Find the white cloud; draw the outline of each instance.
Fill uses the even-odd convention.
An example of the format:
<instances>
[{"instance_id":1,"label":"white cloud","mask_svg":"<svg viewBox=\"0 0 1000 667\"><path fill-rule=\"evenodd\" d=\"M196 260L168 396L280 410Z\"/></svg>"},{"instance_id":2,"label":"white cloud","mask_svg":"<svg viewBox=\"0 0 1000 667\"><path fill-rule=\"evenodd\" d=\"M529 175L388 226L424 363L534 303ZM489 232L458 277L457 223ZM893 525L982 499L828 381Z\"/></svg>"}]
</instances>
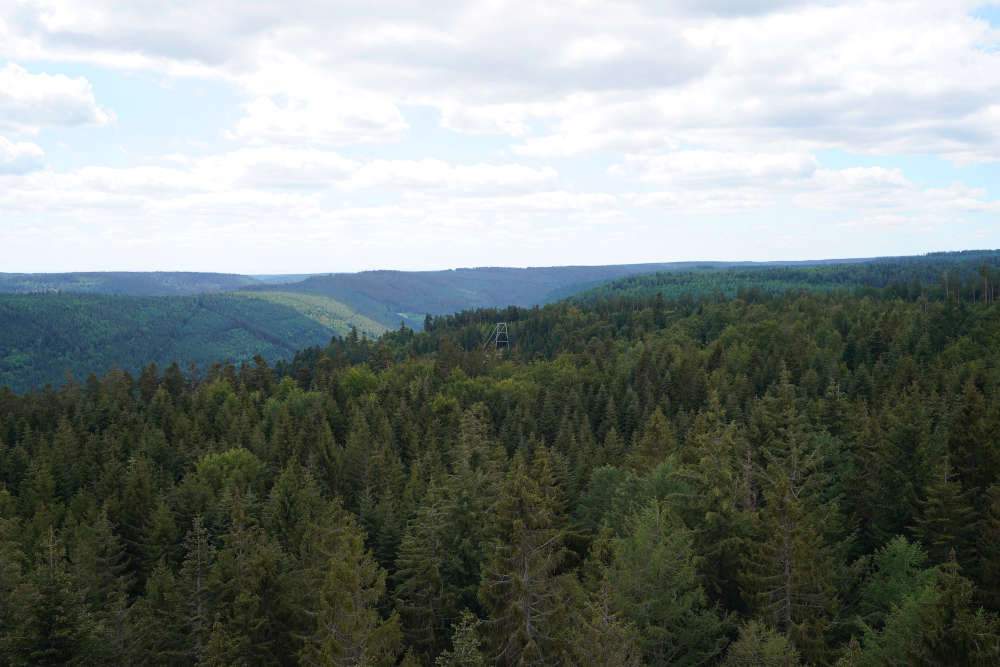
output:
<instances>
[{"instance_id":1,"label":"white cloud","mask_svg":"<svg viewBox=\"0 0 1000 667\"><path fill-rule=\"evenodd\" d=\"M256 143L283 143L317 145L333 145L368 142L391 141L400 139L408 126L398 108L392 103L373 95L343 92L334 95L319 90L316 95L309 98L293 98L280 105L270 98L258 98L246 106L246 115L237 122L235 136Z\"/></svg>"},{"instance_id":2,"label":"white cloud","mask_svg":"<svg viewBox=\"0 0 1000 667\"><path fill-rule=\"evenodd\" d=\"M910 220L915 228L930 225L929 220L963 220L970 214L1000 212L1000 202L990 200L985 190L956 185L946 188L923 188L906 178L899 168L857 167L837 169L820 169L810 155L715 154L693 151L683 151L665 156L633 159L611 168L614 175L631 177L664 188L632 195L628 198L641 208L694 215L744 214L785 210L808 211L813 215L828 212L850 216L850 220L892 219L898 228Z\"/></svg>"},{"instance_id":3,"label":"white cloud","mask_svg":"<svg viewBox=\"0 0 1000 667\"><path fill-rule=\"evenodd\" d=\"M610 238L651 253L673 247L681 219L696 219L699 234L708 220L738 214L759 227L773 224L765 216L858 223L851 229L924 229L975 217L980 226L997 214L996 191L919 185L897 156L932 155L963 165L1000 161L1000 32L968 14L976 3L964 0L809 1L717 0L628 1L574 0L540 4L514 0L343 2L207 3L188 0L132 5L103 0L0 0L0 58L19 63L81 63L156 74L168 85L177 77L201 77L208 88L221 82L244 103L199 137L162 137L160 159L124 141L128 154L96 158L90 167L51 172L35 144L0 143L0 203L6 221L51 218L62 225L108 226L118 238L139 241L143 232L169 246L172 233L192 245L230 235L264 244L310 239L334 245L350 260L349 239L389 259L394 238L430 253L434 247L478 247L483 238L516 246L559 240L552 248L589 248L590 256L613 261ZM99 107L88 81L8 64L0 70L0 133L35 134L45 127L108 124L112 112ZM904 168L824 168L816 158L835 148L838 155L893 156ZM224 132L224 148L198 144L188 155L177 153L184 139L203 139ZM416 107L436 109L444 132L423 133L424 111L410 113ZM37 138L55 165L77 146L57 148ZM101 164L129 164L132 155L143 155L142 166L111 168ZM716 233L702 247L727 241Z\"/></svg>"},{"instance_id":4,"label":"white cloud","mask_svg":"<svg viewBox=\"0 0 1000 667\"><path fill-rule=\"evenodd\" d=\"M732 152L699 150L683 150L655 156L641 155L627 155L623 163L609 168L609 174L613 176L638 179L644 182L690 186L708 183L714 186L726 186L750 184L770 184L790 179L798 180L811 175L819 165L815 157L809 154L782 153L778 154L766 153L745 154Z\"/></svg>"},{"instance_id":5,"label":"white cloud","mask_svg":"<svg viewBox=\"0 0 1000 667\"><path fill-rule=\"evenodd\" d=\"M103 125L111 121L111 114L97 105L90 83L83 77L71 78L61 74L31 73L19 65L8 63L0 69L0 128L5 128L25 134L36 134L41 127L58 126Z\"/></svg>"},{"instance_id":6,"label":"white cloud","mask_svg":"<svg viewBox=\"0 0 1000 667\"><path fill-rule=\"evenodd\" d=\"M487 164L463 165L451 165L436 159L427 158L422 160L375 160L359 168L343 186L347 189L398 189L423 193L432 192L473 196L522 193L554 189L559 176L551 167L537 169L514 164L497 165Z\"/></svg>"},{"instance_id":7,"label":"white cloud","mask_svg":"<svg viewBox=\"0 0 1000 667\"><path fill-rule=\"evenodd\" d=\"M775 142L808 144L797 149L836 147L855 152L941 154L958 161L1000 160L1000 138L994 105L1000 94L1000 32L969 15L977 1L893 0L882 2L747 2L733 0L617 3L583 0L547 4L486 0L463 3L310 3L302 0L273 4L175 2L139 8L103 0L81 4L64 0L28 0L10 11L0 55L71 60L226 78L243 86L253 99L235 130L239 138L254 141L345 143L394 140L408 129L398 107L417 104L439 107L444 127L467 133L501 133L525 139L518 150L523 155L552 156L636 150L648 142L713 150L758 150ZM547 129L532 137L530 120Z\"/></svg>"},{"instance_id":8,"label":"white cloud","mask_svg":"<svg viewBox=\"0 0 1000 667\"><path fill-rule=\"evenodd\" d=\"M44 163L44 152L42 148L32 143L24 142L12 142L0 135L0 175L7 174L21 174L42 168Z\"/></svg>"}]
</instances>

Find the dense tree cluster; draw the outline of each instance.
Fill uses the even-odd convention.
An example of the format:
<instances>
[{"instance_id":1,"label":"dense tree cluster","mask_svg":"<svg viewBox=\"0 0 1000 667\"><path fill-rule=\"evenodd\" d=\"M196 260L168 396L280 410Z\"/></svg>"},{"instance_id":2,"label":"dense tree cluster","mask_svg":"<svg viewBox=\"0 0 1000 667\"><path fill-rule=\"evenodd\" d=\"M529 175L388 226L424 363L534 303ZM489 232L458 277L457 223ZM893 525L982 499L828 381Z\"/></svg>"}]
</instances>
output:
<instances>
[{"instance_id":1,"label":"dense tree cluster","mask_svg":"<svg viewBox=\"0 0 1000 667\"><path fill-rule=\"evenodd\" d=\"M754 298L762 293L771 294L792 290L830 290L863 287L883 289L890 295L908 299L927 294L969 301L993 301L1000 297L1000 252L992 250L931 253L926 255L890 258L877 260L832 263L818 262L810 265L776 266L762 265L720 268L708 265L694 271L636 275L573 295L574 300L590 303L617 296L648 297L658 293L671 298L709 294Z\"/></svg>"},{"instance_id":2,"label":"dense tree cluster","mask_svg":"<svg viewBox=\"0 0 1000 667\"><path fill-rule=\"evenodd\" d=\"M115 366L134 373L154 361L162 366L178 360L186 370L193 364L202 369L221 359L248 361L257 353L272 361L291 356L297 349L329 341L332 329L287 305L234 294L213 294L157 297L54 293L50 294L0 294L0 383L20 392L51 383L61 384L69 373L79 380L91 372Z\"/></svg>"},{"instance_id":3,"label":"dense tree cluster","mask_svg":"<svg viewBox=\"0 0 1000 667\"><path fill-rule=\"evenodd\" d=\"M529 309L483 310L430 320L423 334L403 327L374 341L353 335L301 352L290 363L216 364L201 378L149 365L135 378L121 371L20 396L0 389L0 661L11 664L254 664L595 665L998 664L1000 642L1000 306L924 293L902 296L886 289L717 298L623 297ZM483 353L482 342L494 321L509 321L513 347L501 355Z\"/></svg>"}]
</instances>

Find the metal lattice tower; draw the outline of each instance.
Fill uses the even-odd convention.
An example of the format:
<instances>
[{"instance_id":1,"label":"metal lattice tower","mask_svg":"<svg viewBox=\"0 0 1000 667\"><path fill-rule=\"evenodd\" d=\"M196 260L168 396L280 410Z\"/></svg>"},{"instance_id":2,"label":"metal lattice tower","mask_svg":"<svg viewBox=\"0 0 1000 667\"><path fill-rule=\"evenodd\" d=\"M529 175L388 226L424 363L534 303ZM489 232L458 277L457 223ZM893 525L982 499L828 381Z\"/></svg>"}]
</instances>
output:
<instances>
[{"instance_id":1,"label":"metal lattice tower","mask_svg":"<svg viewBox=\"0 0 1000 667\"><path fill-rule=\"evenodd\" d=\"M502 322L496 324L486 341L483 349L486 354L494 354L498 355L509 347L509 334L507 322Z\"/></svg>"}]
</instances>

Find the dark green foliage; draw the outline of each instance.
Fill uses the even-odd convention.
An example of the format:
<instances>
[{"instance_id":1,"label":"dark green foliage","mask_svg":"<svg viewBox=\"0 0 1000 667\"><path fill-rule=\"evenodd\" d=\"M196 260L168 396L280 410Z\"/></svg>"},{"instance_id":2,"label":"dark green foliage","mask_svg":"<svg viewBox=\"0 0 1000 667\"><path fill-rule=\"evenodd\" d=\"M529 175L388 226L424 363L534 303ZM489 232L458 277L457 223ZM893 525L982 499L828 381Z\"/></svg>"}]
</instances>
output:
<instances>
[{"instance_id":1,"label":"dark green foliage","mask_svg":"<svg viewBox=\"0 0 1000 667\"><path fill-rule=\"evenodd\" d=\"M866 639L859 663L863 665L897 664L920 665L995 665L1000 658L1000 622L995 615L974 606L974 584L960 573L960 568L953 559L937 568L928 584L902 601L887 620L885 628L881 633L874 633Z\"/></svg>"},{"instance_id":2,"label":"dark green foliage","mask_svg":"<svg viewBox=\"0 0 1000 667\"><path fill-rule=\"evenodd\" d=\"M1000 308L953 276L942 286L744 295L741 299L647 296L460 313L431 319L426 332L398 329L376 340L353 334L272 365L267 357L194 369L142 360L134 377L119 369L20 396L0 388L0 650L4 664L509 664L860 664L996 664L1000 463L995 435L1000 395ZM480 345L490 326L508 321L513 344L502 356L483 357ZM928 259L962 264L962 255Z\"/></svg>"},{"instance_id":3,"label":"dark green foliage","mask_svg":"<svg viewBox=\"0 0 1000 667\"><path fill-rule=\"evenodd\" d=\"M0 294L0 328L5 332L0 342L0 384L22 392L49 382L62 383L69 371L78 381L113 365L134 374L151 361L164 368L176 361L186 368L192 364L207 369L214 363L229 360L238 364L259 354L271 361L292 356L295 349L328 343L333 332L289 307L232 294L212 294L178 297L134 297L75 294Z\"/></svg>"},{"instance_id":4,"label":"dark green foliage","mask_svg":"<svg viewBox=\"0 0 1000 667\"><path fill-rule=\"evenodd\" d=\"M653 501L633 516L629 523L626 536L615 541L613 558L609 570L609 578L617 606L623 617L631 620L637 627L637 642L648 664L701 665L718 655L725 645L725 622L716 610L708 606L704 592L698 582L690 533L662 502Z\"/></svg>"}]
</instances>

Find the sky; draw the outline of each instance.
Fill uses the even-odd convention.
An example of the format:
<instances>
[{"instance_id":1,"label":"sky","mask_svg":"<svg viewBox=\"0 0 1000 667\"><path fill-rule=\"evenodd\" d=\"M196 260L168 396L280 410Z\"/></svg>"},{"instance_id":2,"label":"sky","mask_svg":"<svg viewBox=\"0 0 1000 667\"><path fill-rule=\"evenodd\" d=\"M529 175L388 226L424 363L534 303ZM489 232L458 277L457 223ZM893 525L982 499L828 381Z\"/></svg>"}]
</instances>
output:
<instances>
[{"instance_id":1,"label":"sky","mask_svg":"<svg viewBox=\"0 0 1000 667\"><path fill-rule=\"evenodd\" d=\"M536 266L702 260L784 260L917 254L931 251L1000 247L1000 5L960 0L857 1L721 0L596 1L290 0L0 0L0 273L106 270L191 270L258 274L499 266Z\"/></svg>"}]
</instances>

